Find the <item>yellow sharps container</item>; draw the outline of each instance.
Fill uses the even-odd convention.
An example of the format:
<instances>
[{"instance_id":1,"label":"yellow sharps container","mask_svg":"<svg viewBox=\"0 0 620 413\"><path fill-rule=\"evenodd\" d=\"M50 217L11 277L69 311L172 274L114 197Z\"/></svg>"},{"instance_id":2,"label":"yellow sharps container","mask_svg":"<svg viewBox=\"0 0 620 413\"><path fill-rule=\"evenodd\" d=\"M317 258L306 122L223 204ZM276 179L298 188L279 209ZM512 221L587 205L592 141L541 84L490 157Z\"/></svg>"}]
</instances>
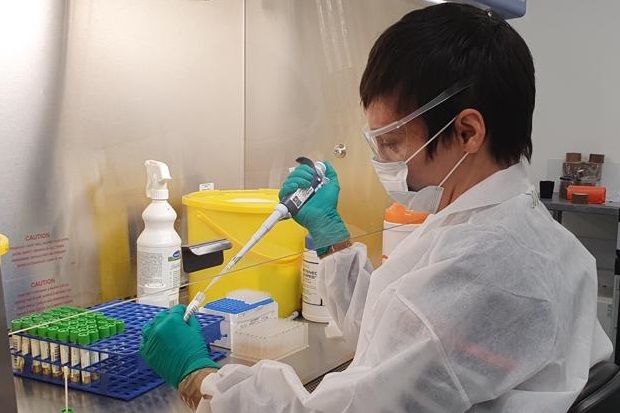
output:
<instances>
[{"instance_id":1,"label":"yellow sharps container","mask_svg":"<svg viewBox=\"0 0 620 413\"><path fill-rule=\"evenodd\" d=\"M7 237L1 234L0 235L0 264L1 262L1 256L5 254L8 250L9 246L9 241Z\"/></svg>"},{"instance_id":2,"label":"yellow sharps container","mask_svg":"<svg viewBox=\"0 0 620 413\"><path fill-rule=\"evenodd\" d=\"M292 312L300 309L301 298L300 273L302 255L304 248L305 229L291 219L280 222L240 260L234 268L207 291L207 300L212 301L223 297L231 291L238 289L250 289L268 292L278 303L280 317L289 316ZM184 196L181 202L186 206L188 233L188 243L192 244L205 242L226 237L232 244L232 248L224 252L224 265L248 242L261 225L273 211L278 201L278 189L260 189L258 190L214 190L191 193ZM221 271L223 265L189 274L189 297L193 296L208 285L211 279Z\"/></svg>"},{"instance_id":3,"label":"yellow sharps container","mask_svg":"<svg viewBox=\"0 0 620 413\"><path fill-rule=\"evenodd\" d=\"M2 280L2 275L1 277L2 272L1 267L2 256L8 251L9 247L9 241L7 237L1 234L0 235L0 280Z\"/></svg>"}]
</instances>

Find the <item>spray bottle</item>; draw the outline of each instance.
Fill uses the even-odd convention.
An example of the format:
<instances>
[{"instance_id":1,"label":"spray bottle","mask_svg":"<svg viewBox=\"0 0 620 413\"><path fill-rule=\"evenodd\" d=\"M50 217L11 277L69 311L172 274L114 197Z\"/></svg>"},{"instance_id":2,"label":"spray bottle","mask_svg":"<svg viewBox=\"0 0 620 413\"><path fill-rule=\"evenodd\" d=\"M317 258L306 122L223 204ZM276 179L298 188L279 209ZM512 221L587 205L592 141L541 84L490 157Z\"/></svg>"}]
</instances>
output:
<instances>
[{"instance_id":1,"label":"spray bottle","mask_svg":"<svg viewBox=\"0 0 620 413\"><path fill-rule=\"evenodd\" d=\"M169 169L165 163L147 159L145 163L147 174L146 196L153 201L144 211L142 215L145 224L145 228L138 238L137 242L138 302L145 304L164 305L170 307L178 304L181 266L181 239L173 227L177 214L167 201L169 194L166 183L171 180Z\"/></svg>"}]
</instances>

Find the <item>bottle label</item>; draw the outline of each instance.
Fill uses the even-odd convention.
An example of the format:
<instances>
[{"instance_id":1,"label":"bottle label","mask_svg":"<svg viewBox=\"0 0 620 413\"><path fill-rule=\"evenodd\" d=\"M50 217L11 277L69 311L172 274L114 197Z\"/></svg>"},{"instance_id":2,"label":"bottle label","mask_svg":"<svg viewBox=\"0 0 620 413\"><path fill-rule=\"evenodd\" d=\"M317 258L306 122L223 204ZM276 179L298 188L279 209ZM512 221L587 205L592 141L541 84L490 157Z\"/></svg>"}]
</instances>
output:
<instances>
[{"instance_id":1,"label":"bottle label","mask_svg":"<svg viewBox=\"0 0 620 413\"><path fill-rule=\"evenodd\" d=\"M78 367L80 363L80 353L78 347L70 347L70 365L73 367ZM76 368L72 368L70 371L70 376L71 382L76 383L80 383L80 370Z\"/></svg>"},{"instance_id":2,"label":"bottle label","mask_svg":"<svg viewBox=\"0 0 620 413\"><path fill-rule=\"evenodd\" d=\"M304 189L299 189L295 192L291 198L291 200L297 208L298 209L302 206L305 201L309 199L310 196L314 193L315 189L313 187L309 187Z\"/></svg>"},{"instance_id":3,"label":"bottle label","mask_svg":"<svg viewBox=\"0 0 620 413\"><path fill-rule=\"evenodd\" d=\"M81 369L86 369L91 365L90 358L90 351L83 349L79 349ZM89 384L91 381L91 372L88 370L82 370L81 372L82 384Z\"/></svg>"},{"instance_id":4,"label":"bottle label","mask_svg":"<svg viewBox=\"0 0 620 413\"><path fill-rule=\"evenodd\" d=\"M303 281L302 279L303 287L302 299L306 304L318 306L325 306L318 292L317 285L317 280L319 264L319 259L315 251L306 251L303 256L302 273Z\"/></svg>"},{"instance_id":5,"label":"bottle label","mask_svg":"<svg viewBox=\"0 0 620 413\"><path fill-rule=\"evenodd\" d=\"M35 357L39 358L41 354L40 353L40 341L37 339L32 339L31 342L31 349L33 358ZM41 364L40 360L33 359L31 364L35 367L39 367L42 365Z\"/></svg>"},{"instance_id":6,"label":"bottle label","mask_svg":"<svg viewBox=\"0 0 620 413\"><path fill-rule=\"evenodd\" d=\"M30 353L30 339L27 337L23 337L21 343L21 353L24 355L26 355Z\"/></svg>"},{"instance_id":7,"label":"bottle label","mask_svg":"<svg viewBox=\"0 0 620 413\"><path fill-rule=\"evenodd\" d=\"M61 345L60 348L60 361L62 365L69 363L69 347L66 345Z\"/></svg>"},{"instance_id":8,"label":"bottle label","mask_svg":"<svg viewBox=\"0 0 620 413\"><path fill-rule=\"evenodd\" d=\"M60 361L60 347L57 343L51 342L50 345L50 359L52 363L51 367L52 369L52 373L56 376L60 375L61 371L60 365L56 364Z\"/></svg>"},{"instance_id":9,"label":"bottle label","mask_svg":"<svg viewBox=\"0 0 620 413\"><path fill-rule=\"evenodd\" d=\"M138 252L138 294L143 295L144 284L162 282L166 288L178 288L180 284L181 262L181 252L179 248L175 247L169 248L141 248ZM176 298L178 295L176 291L170 291L171 302L174 294Z\"/></svg>"},{"instance_id":10,"label":"bottle label","mask_svg":"<svg viewBox=\"0 0 620 413\"><path fill-rule=\"evenodd\" d=\"M49 353L49 344L47 341L41 340L40 343L40 348L41 360L45 360L49 359L50 354ZM47 362L43 361L42 363L42 367L44 374L49 374L50 364Z\"/></svg>"},{"instance_id":11,"label":"bottle label","mask_svg":"<svg viewBox=\"0 0 620 413\"><path fill-rule=\"evenodd\" d=\"M11 341L13 349L16 353L22 351L22 343L21 336L14 334ZM16 370L21 372L23 369L24 358L14 354L13 359L13 368Z\"/></svg>"}]
</instances>

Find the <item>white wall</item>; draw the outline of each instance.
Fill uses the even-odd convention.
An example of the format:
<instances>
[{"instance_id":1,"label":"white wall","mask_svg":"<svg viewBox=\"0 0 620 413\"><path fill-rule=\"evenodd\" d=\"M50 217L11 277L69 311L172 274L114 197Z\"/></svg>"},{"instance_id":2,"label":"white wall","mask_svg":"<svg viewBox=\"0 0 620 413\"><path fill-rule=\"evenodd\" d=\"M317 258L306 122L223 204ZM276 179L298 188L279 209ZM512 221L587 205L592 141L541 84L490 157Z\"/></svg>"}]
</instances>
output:
<instances>
[{"instance_id":1,"label":"white wall","mask_svg":"<svg viewBox=\"0 0 620 413\"><path fill-rule=\"evenodd\" d=\"M559 0L530 0L525 18L511 21L528 43L534 57L537 76L537 100L534 121L534 153L530 176L533 182L543 179L557 179L560 172L559 165L566 152L580 152L586 156L590 153L604 153L606 157L603 178L614 198L618 197L620 183L618 166L620 162L620 52L620 26L617 21L620 14L620 3L611 1Z\"/></svg>"}]
</instances>

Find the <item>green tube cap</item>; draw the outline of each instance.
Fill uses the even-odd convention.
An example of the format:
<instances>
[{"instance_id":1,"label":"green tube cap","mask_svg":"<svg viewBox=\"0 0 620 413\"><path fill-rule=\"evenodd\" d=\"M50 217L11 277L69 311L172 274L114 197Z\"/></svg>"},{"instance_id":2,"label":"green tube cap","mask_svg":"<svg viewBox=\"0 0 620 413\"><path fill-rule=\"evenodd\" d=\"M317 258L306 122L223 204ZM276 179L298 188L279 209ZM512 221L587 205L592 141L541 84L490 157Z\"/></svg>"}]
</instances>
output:
<instances>
[{"instance_id":1,"label":"green tube cap","mask_svg":"<svg viewBox=\"0 0 620 413\"><path fill-rule=\"evenodd\" d=\"M79 333L78 336L78 344L82 346L86 346L90 344L90 337L88 333L87 332L85 333Z\"/></svg>"},{"instance_id":2,"label":"green tube cap","mask_svg":"<svg viewBox=\"0 0 620 413\"><path fill-rule=\"evenodd\" d=\"M60 412L61 413L74 413L72 408L66 408L68 409L63 408Z\"/></svg>"},{"instance_id":3,"label":"green tube cap","mask_svg":"<svg viewBox=\"0 0 620 413\"><path fill-rule=\"evenodd\" d=\"M69 341L74 344L77 343L78 337L78 330L74 329L71 329L69 332Z\"/></svg>"},{"instance_id":4,"label":"green tube cap","mask_svg":"<svg viewBox=\"0 0 620 413\"><path fill-rule=\"evenodd\" d=\"M59 329L57 334L58 340L65 343L69 341L69 331L66 329Z\"/></svg>"},{"instance_id":5,"label":"green tube cap","mask_svg":"<svg viewBox=\"0 0 620 413\"><path fill-rule=\"evenodd\" d=\"M99 331L94 329L89 331L90 341L92 343L94 343L100 340Z\"/></svg>"},{"instance_id":6,"label":"green tube cap","mask_svg":"<svg viewBox=\"0 0 620 413\"><path fill-rule=\"evenodd\" d=\"M110 331L110 335L112 336L117 334L117 329L116 324L115 322L111 322L107 324L109 325L108 326Z\"/></svg>"},{"instance_id":7,"label":"green tube cap","mask_svg":"<svg viewBox=\"0 0 620 413\"><path fill-rule=\"evenodd\" d=\"M99 335L101 339L105 339L109 337L110 337L110 330L108 326L109 325L100 325L98 329L99 331Z\"/></svg>"},{"instance_id":8,"label":"green tube cap","mask_svg":"<svg viewBox=\"0 0 620 413\"><path fill-rule=\"evenodd\" d=\"M14 320L12 320L11 325L11 331L16 331L21 329L22 327L22 320L18 319Z\"/></svg>"},{"instance_id":9,"label":"green tube cap","mask_svg":"<svg viewBox=\"0 0 620 413\"><path fill-rule=\"evenodd\" d=\"M116 324L117 332L119 334L125 331L125 322L121 320L117 320Z\"/></svg>"},{"instance_id":10,"label":"green tube cap","mask_svg":"<svg viewBox=\"0 0 620 413\"><path fill-rule=\"evenodd\" d=\"M49 326L47 333L47 337L51 340L57 340L58 338L58 334L59 328L56 326L51 326L50 328Z\"/></svg>"},{"instance_id":11,"label":"green tube cap","mask_svg":"<svg viewBox=\"0 0 620 413\"><path fill-rule=\"evenodd\" d=\"M24 332L29 335L32 333L27 329L31 326L31 320L26 318L23 318L21 321L22 329L26 329L27 331Z\"/></svg>"}]
</instances>

